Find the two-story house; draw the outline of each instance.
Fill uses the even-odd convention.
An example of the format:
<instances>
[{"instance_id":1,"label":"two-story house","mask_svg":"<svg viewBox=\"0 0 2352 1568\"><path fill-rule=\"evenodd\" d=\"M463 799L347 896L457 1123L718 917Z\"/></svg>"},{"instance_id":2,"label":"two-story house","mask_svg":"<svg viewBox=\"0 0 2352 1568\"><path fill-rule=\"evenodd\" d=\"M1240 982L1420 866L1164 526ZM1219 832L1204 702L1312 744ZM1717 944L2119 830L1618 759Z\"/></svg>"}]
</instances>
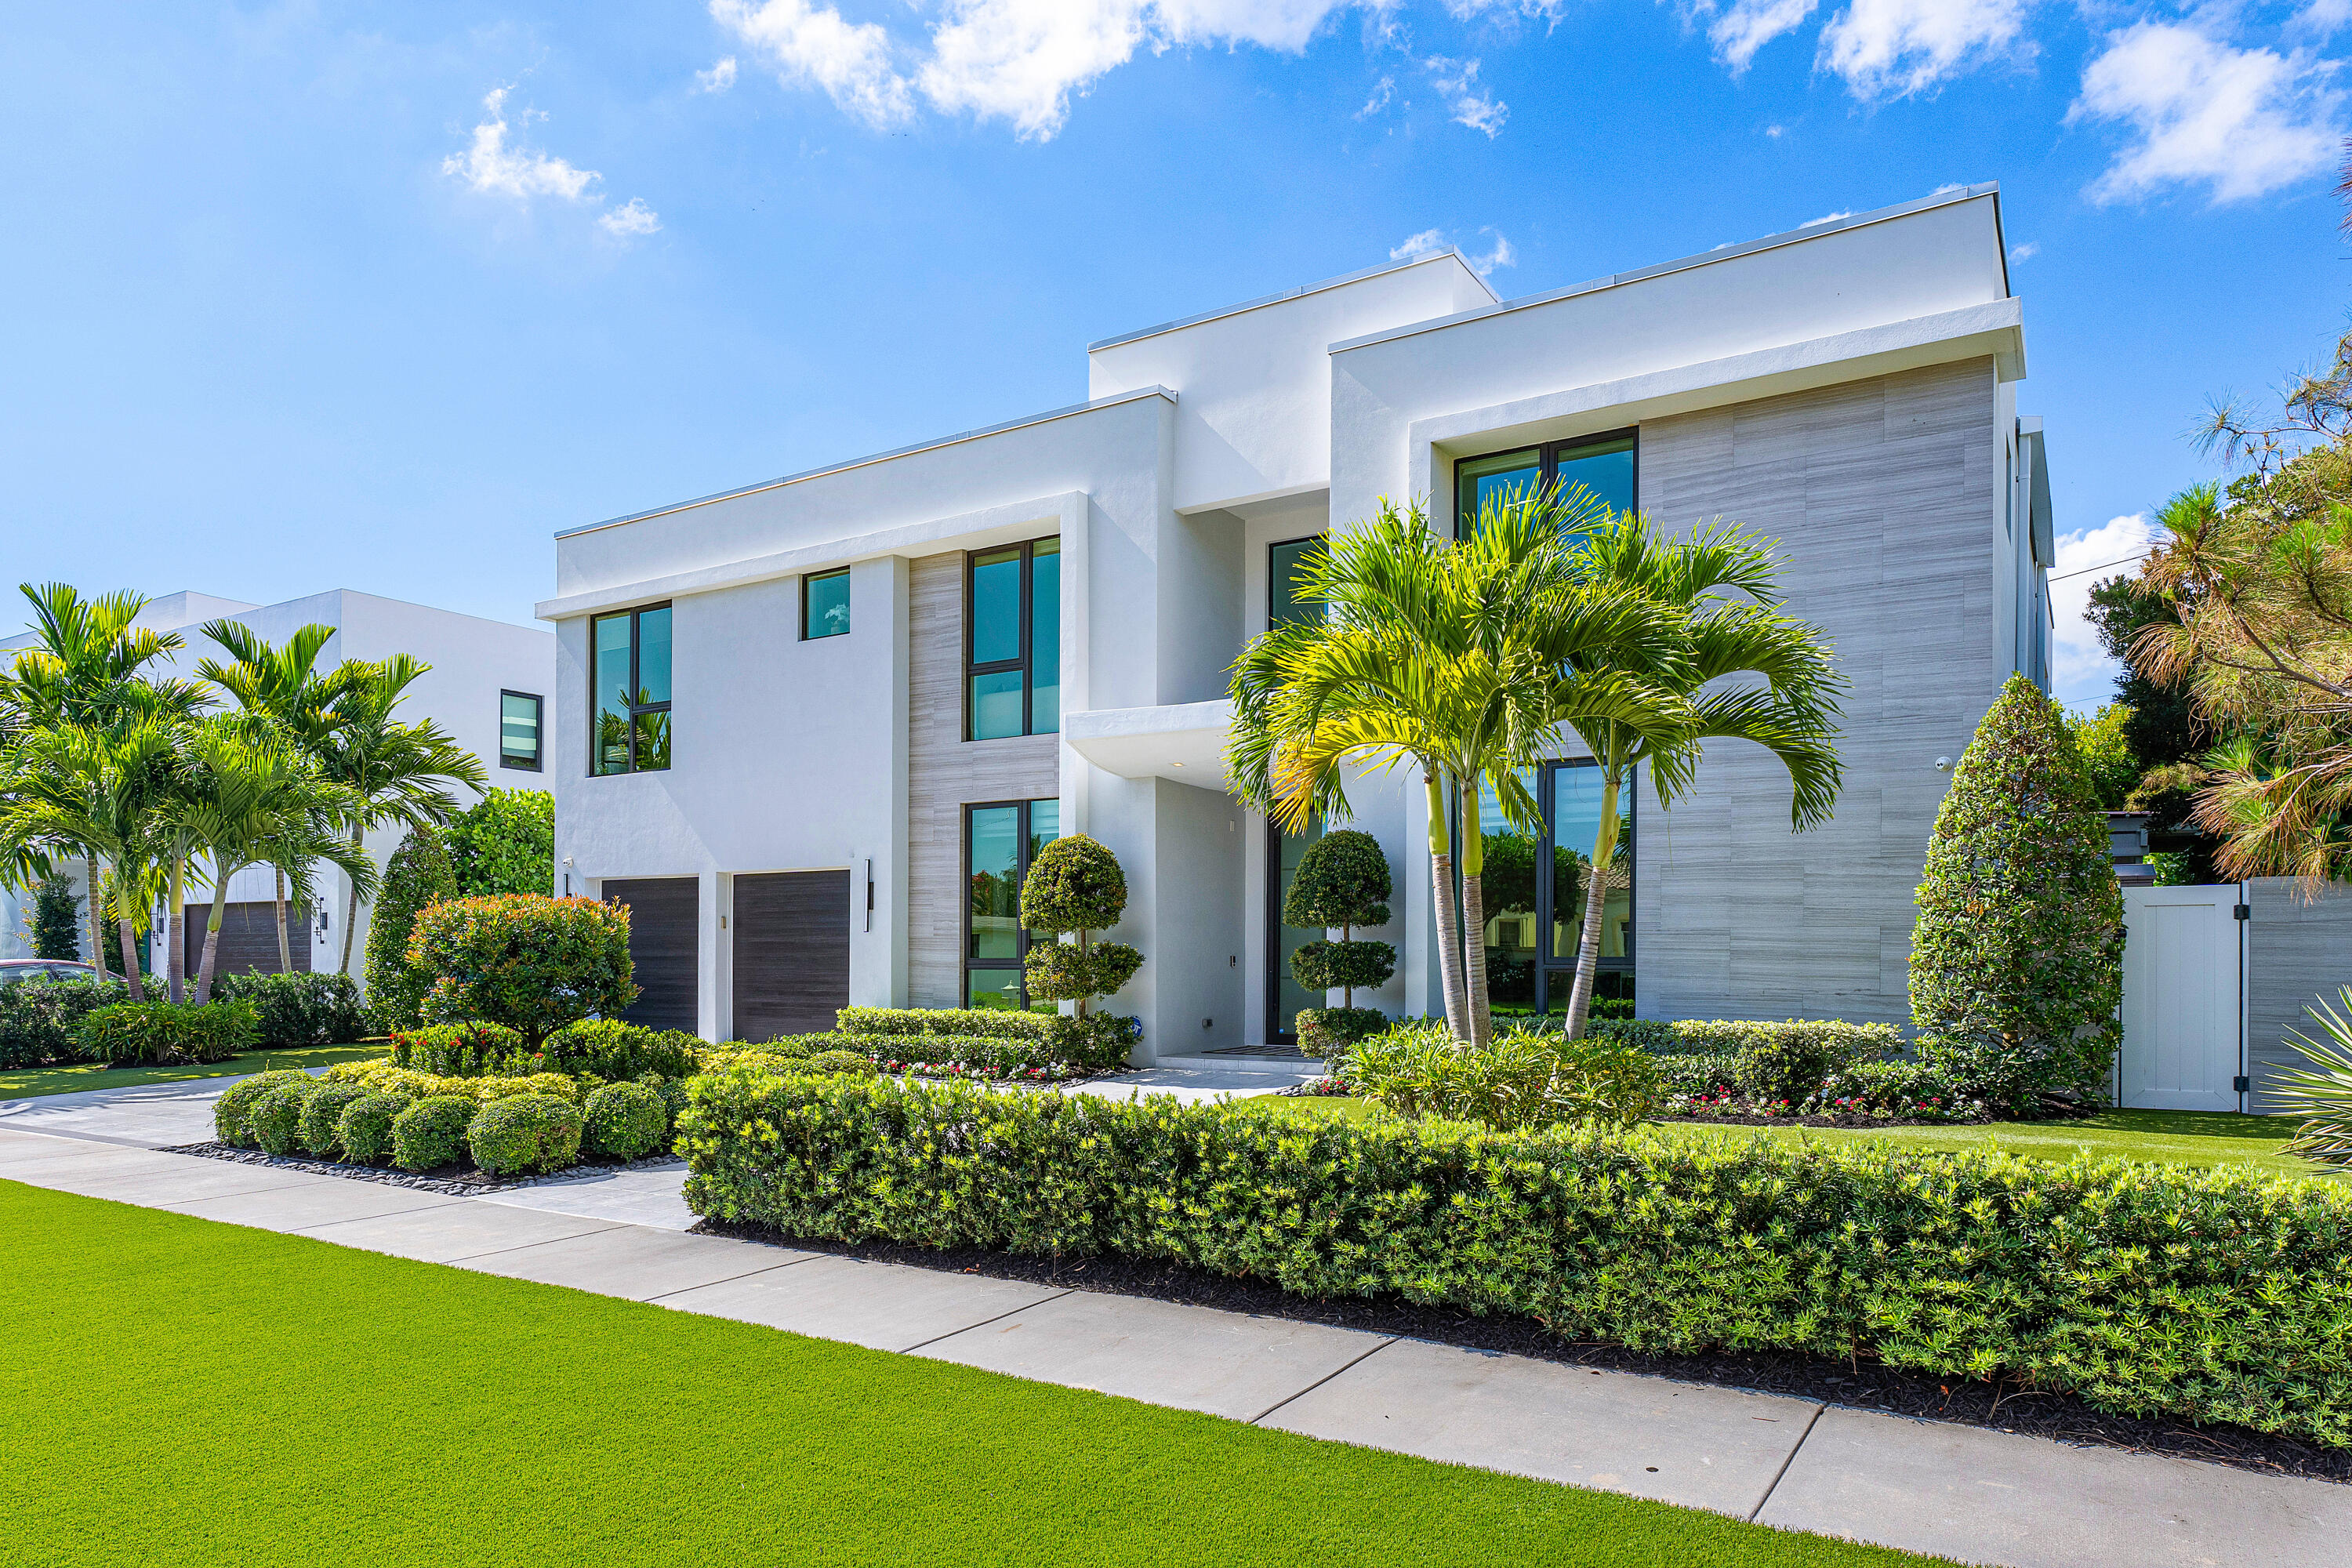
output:
<instances>
[{"instance_id":1,"label":"two-story house","mask_svg":"<svg viewBox=\"0 0 2352 1568\"><path fill-rule=\"evenodd\" d=\"M538 606L560 645L550 764L566 885L632 904L644 1018L722 1038L827 1027L838 1005L1023 1005L1017 887L1032 855L1056 834L1087 831L1119 855L1131 892L1120 930L1148 961L1113 1006L1141 1016L1154 1058L1280 1044L1307 996L1289 977L1279 898L1306 840L1277 835L1228 795L1223 770L1228 666L1248 637L1291 614L1291 568L1318 538L1370 516L1381 497L1427 499L1434 526L1454 528L1495 489L1564 476L1673 530L1726 517L1782 542L1791 608L1827 629L1846 678L1843 796L1828 826L1794 837L1778 764L1744 744L1710 747L1697 789L1667 814L1643 791L1605 910L1602 994L1633 998L1642 1016L1903 1018L1913 893L1946 772L2012 669L2046 680L2051 519L2039 422L2016 415L2024 345L1994 187L1981 185L1522 299L1501 300L1457 253L1429 255L1093 344L1087 403L562 533L555 596ZM1565 754L1536 778L1549 821L1489 882L1487 937L1498 1007L1535 1009L1563 997L1581 905L1562 884L1591 841L1591 766ZM1352 788L1355 820L1390 850L1400 973L1370 1000L1394 1013L1439 1012L1422 789L1380 774Z\"/></svg>"}]
</instances>

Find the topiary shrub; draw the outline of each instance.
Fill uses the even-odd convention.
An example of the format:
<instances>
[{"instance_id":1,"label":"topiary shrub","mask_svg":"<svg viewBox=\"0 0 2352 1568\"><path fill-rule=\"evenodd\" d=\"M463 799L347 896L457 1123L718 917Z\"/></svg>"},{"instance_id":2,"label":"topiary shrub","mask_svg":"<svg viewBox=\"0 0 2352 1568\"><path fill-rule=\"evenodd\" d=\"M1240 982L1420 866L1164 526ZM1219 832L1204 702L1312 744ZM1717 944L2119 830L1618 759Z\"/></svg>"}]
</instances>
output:
<instances>
[{"instance_id":1,"label":"topiary shrub","mask_svg":"<svg viewBox=\"0 0 2352 1568\"><path fill-rule=\"evenodd\" d=\"M298 1080L280 1083L257 1098L252 1104L247 1121L255 1142L268 1154L282 1156L299 1152L302 1113L320 1084L307 1075L301 1075Z\"/></svg>"},{"instance_id":2,"label":"topiary shrub","mask_svg":"<svg viewBox=\"0 0 2352 1568\"><path fill-rule=\"evenodd\" d=\"M491 787L480 801L453 818L446 830L449 860L456 878L457 896L543 895L551 889L554 874L552 794L541 790Z\"/></svg>"},{"instance_id":3,"label":"topiary shrub","mask_svg":"<svg viewBox=\"0 0 2352 1568\"><path fill-rule=\"evenodd\" d=\"M294 1082L312 1082L309 1074L293 1070L276 1070L255 1075L236 1082L215 1100L214 1107L215 1133L219 1142L236 1147L254 1147L256 1142L249 1121L257 1101L277 1089Z\"/></svg>"},{"instance_id":4,"label":"topiary shrub","mask_svg":"<svg viewBox=\"0 0 2352 1568\"><path fill-rule=\"evenodd\" d=\"M213 1000L247 1002L255 1008L259 1042L264 1046L291 1049L353 1043L367 1035L366 1019L358 987L350 976L333 973L249 973L226 974L215 980Z\"/></svg>"},{"instance_id":5,"label":"topiary shrub","mask_svg":"<svg viewBox=\"0 0 2352 1568\"><path fill-rule=\"evenodd\" d=\"M1303 1009L1296 1016L1295 1027L1300 1050L1308 1057L1337 1058L1357 1042L1378 1035L1389 1026L1388 1016L1377 1008L1326 1007Z\"/></svg>"},{"instance_id":6,"label":"topiary shrub","mask_svg":"<svg viewBox=\"0 0 2352 1568\"><path fill-rule=\"evenodd\" d=\"M1076 942L1041 942L1032 945L1025 961L1027 990L1034 998L1075 1001L1078 1016L1085 1016L1087 999L1122 990L1144 961L1139 952L1129 944L1092 942L1092 932L1117 925L1128 895L1123 871L1112 851L1084 834L1057 838L1038 852L1023 884L1020 904L1022 924L1031 931L1054 935L1075 934Z\"/></svg>"},{"instance_id":7,"label":"topiary shrub","mask_svg":"<svg viewBox=\"0 0 2352 1568\"><path fill-rule=\"evenodd\" d=\"M517 1030L533 1050L553 1031L590 1016L616 1016L636 998L628 950L628 916L625 908L588 900L511 895L457 900L431 906L419 916L409 947L410 962L436 975L419 1008L427 1022L488 1021Z\"/></svg>"},{"instance_id":8,"label":"topiary shrub","mask_svg":"<svg viewBox=\"0 0 2352 1568\"><path fill-rule=\"evenodd\" d=\"M116 1065L184 1062L205 1063L226 1060L253 1047L260 1039L256 1013L251 1003L237 1001L189 1004L152 1001L115 1003L85 1013L75 1027L79 1048L91 1059Z\"/></svg>"},{"instance_id":9,"label":"topiary shrub","mask_svg":"<svg viewBox=\"0 0 2352 1568\"><path fill-rule=\"evenodd\" d=\"M397 1116L414 1103L411 1096L398 1091L367 1090L345 1106L338 1123L338 1142L345 1160L356 1163L379 1164L391 1157L393 1152L393 1125Z\"/></svg>"},{"instance_id":10,"label":"topiary shrub","mask_svg":"<svg viewBox=\"0 0 2352 1568\"><path fill-rule=\"evenodd\" d=\"M2054 703L2022 676L2012 676L1958 762L1929 842L1910 960L1910 994L1921 1059L1950 1079L2014 1110L2032 1112L2045 1095L2078 1101L2098 1100L2121 1043L2122 900L2111 862L2109 832Z\"/></svg>"},{"instance_id":11,"label":"topiary shrub","mask_svg":"<svg viewBox=\"0 0 2352 1568\"><path fill-rule=\"evenodd\" d=\"M458 1096L434 1096L418 1100L397 1113L391 1121L393 1163L408 1171L427 1171L455 1163L466 1146L467 1131L477 1111L477 1101Z\"/></svg>"},{"instance_id":12,"label":"topiary shrub","mask_svg":"<svg viewBox=\"0 0 2352 1568\"><path fill-rule=\"evenodd\" d=\"M551 1171L577 1163L583 1134L583 1119L580 1108L568 1100L545 1095L529 1094L493 1100L474 1114L465 1131L465 1141L476 1165L491 1175Z\"/></svg>"},{"instance_id":13,"label":"topiary shrub","mask_svg":"<svg viewBox=\"0 0 2352 1568\"><path fill-rule=\"evenodd\" d=\"M1346 829L1328 833L1307 849L1294 875L1281 911L1284 925L1317 931L1340 928L1342 941L1310 941L1293 952L1292 971L1298 983L1310 991L1342 990L1344 1008L1353 1011L1353 989L1383 985L1394 973L1395 950L1391 943L1352 940L1353 925L1381 926L1391 920L1391 870L1375 837L1360 830Z\"/></svg>"},{"instance_id":14,"label":"topiary shrub","mask_svg":"<svg viewBox=\"0 0 2352 1568\"><path fill-rule=\"evenodd\" d=\"M322 1159L338 1157L341 1152L341 1119L350 1105L366 1097L369 1091L358 1086L345 1083L320 1083L307 1098L299 1126L299 1141L304 1152Z\"/></svg>"},{"instance_id":15,"label":"topiary shrub","mask_svg":"<svg viewBox=\"0 0 2352 1568\"><path fill-rule=\"evenodd\" d=\"M457 898L459 891L444 833L428 825L412 827L390 858L379 896L373 908L367 942L365 971L368 1005L379 1027L387 1032L413 1027L422 1021L419 1007L435 975L411 961L409 946L418 915L431 905Z\"/></svg>"},{"instance_id":16,"label":"topiary shrub","mask_svg":"<svg viewBox=\"0 0 2352 1568\"><path fill-rule=\"evenodd\" d=\"M584 1142L590 1151L621 1160L634 1160L657 1150L666 1140L671 1116L656 1089L640 1082L614 1082L595 1089L588 1096L583 1108Z\"/></svg>"}]
</instances>

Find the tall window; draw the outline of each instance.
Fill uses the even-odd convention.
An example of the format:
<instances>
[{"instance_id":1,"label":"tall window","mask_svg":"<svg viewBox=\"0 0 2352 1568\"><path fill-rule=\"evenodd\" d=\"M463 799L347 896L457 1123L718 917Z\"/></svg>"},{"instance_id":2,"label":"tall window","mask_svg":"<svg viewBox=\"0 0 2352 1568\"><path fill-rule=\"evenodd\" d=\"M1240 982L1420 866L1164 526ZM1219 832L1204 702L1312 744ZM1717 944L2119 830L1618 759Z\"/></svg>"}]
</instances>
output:
<instances>
[{"instance_id":1,"label":"tall window","mask_svg":"<svg viewBox=\"0 0 2352 1568\"><path fill-rule=\"evenodd\" d=\"M1481 889L1491 1005L1498 1015L1515 1016L1564 1009L1570 995L1591 883L1591 856L1597 841L1602 792L1599 767L1586 758L1550 763L1520 776L1537 797L1542 824L1537 832L1516 830L1504 819L1492 785L1482 786L1480 810L1484 858ZM1620 793L1620 834L1609 864L1601 874L1600 952L1594 994L1598 999L1631 1001L1634 995L1633 803L1631 786Z\"/></svg>"},{"instance_id":2,"label":"tall window","mask_svg":"<svg viewBox=\"0 0 2352 1568\"><path fill-rule=\"evenodd\" d=\"M541 696L502 689L500 700L499 759L500 767L537 772L541 770Z\"/></svg>"},{"instance_id":3,"label":"tall window","mask_svg":"<svg viewBox=\"0 0 2352 1568\"><path fill-rule=\"evenodd\" d=\"M975 1008L1017 1011L1032 1008L1024 985L1023 963L1032 941L1055 941L1051 936L1036 936L1022 929L1018 914L1020 889L1036 853L1059 836L1059 803L1057 798L971 805L966 808L965 857L968 889L964 937L964 1005ZM1034 1010L1052 1011L1052 1004L1038 1004Z\"/></svg>"},{"instance_id":4,"label":"tall window","mask_svg":"<svg viewBox=\"0 0 2352 1568\"><path fill-rule=\"evenodd\" d=\"M1059 540L1051 538L968 555L967 605L967 739L981 740L1059 732Z\"/></svg>"},{"instance_id":5,"label":"tall window","mask_svg":"<svg viewBox=\"0 0 2352 1568\"><path fill-rule=\"evenodd\" d=\"M1276 823L1267 822L1267 919L1270 936L1266 945L1266 1039L1271 1043L1296 1044L1295 1021L1299 1010L1324 1005L1324 994L1301 987L1291 970L1291 956L1301 944L1322 939L1324 932L1286 926L1280 920L1283 907L1301 858L1323 832L1318 820L1299 835L1286 835ZM1323 535L1270 544L1267 611L1269 627L1323 618L1325 605L1297 597L1296 576L1308 554L1323 545Z\"/></svg>"},{"instance_id":6,"label":"tall window","mask_svg":"<svg viewBox=\"0 0 2352 1568\"><path fill-rule=\"evenodd\" d=\"M848 568L802 577L803 640L845 635L851 629L850 577Z\"/></svg>"},{"instance_id":7,"label":"tall window","mask_svg":"<svg viewBox=\"0 0 2352 1568\"><path fill-rule=\"evenodd\" d=\"M1297 596L1297 574L1309 554L1322 547L1325 536L1319 535L1275 543L1269 547L1268 603L1268 627L1324 618L1325 607L1321 603L1303 600Z\"/></svg>"},{"instance_id":8,"label":"tall window","mask_svg":"<svg viewBox=\"0 0 2352 1568\"><path fill-rule=\"evenodd\" d=\"M1456 461L1455 469L1457 498L1456 537L1472 532L1482 507L1521 500L1555 482L1570 490L1580 486L1614 511L1631 511L1636 507L1637 437L1633 430L1622 430Z\"/></svg>"},{"instance_id":9,"label":"tall window","mask_svg":"<svg viewBox=\"0 0 2352 1568\"><path fill-rule=\"evenodd\" d=\"M671 738L672 610L667 604L594 617L592 623L592 773L603 774L666 770L670 764Z\"/></svg>"}]
</instances>

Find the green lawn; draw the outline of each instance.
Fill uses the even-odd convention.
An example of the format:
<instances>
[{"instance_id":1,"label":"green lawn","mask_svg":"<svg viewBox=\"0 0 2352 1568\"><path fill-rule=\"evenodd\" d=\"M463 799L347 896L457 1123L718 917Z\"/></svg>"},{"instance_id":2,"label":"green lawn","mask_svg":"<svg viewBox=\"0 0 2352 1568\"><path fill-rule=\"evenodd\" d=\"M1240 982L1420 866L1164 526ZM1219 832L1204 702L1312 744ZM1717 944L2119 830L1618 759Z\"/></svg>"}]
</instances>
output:
<instances>
[{"instance_id":1,"label":"green lawn","mask_svg":"<svg viewBox=\"0 0 2352 1568\"><path fill-rule=\"evenodd\" d=\"M10 1238L0 1286L13 1479L0 1493L0 1560L58 1568L121 1564L472 1564L866 1563L1265 1563L1890 1565L1927 1559L1758 1528L1705 1513L1324 1443L1212 1418L630 1302L0 1183L0 1234Z\"/></svg>"},{"instance_id":2,"label":"green lawn","mask_svg":"<svg viewBox=\"0 0 2352 1568\"><path fill-rule=\"evenodd\" d=\"M2079 1152L2189 1166L2243 1165L2265 1173L2346 1180L2351 1173L2279 1152L2300 1128L2300 1118L2180 1111L2110 1110L2078 1121L1853 1130L1737 1127L1681 1122L1657 1124L1673 1136L1692 1138L1762 1137L1782 1140L1811 1139L1832 1142L1876 1137L1913 1150L1956 1152L1996 1146L2012 1152L2063 1162ZM1241 1109L1263 1114L1335 1115L1360 1118L1370 1112L1370 1103L1351 1097L1300 1098L1263 1097L1235 1103Z\"/></svg>"},{"instance_id":3,"label":"green lawn","mask_svg":"<svg viewBox=\"0 0 2352 1568\"><path fill-rule=\"evenodd\" d=\"M0 1070L0 1100L129 1086L236 1076L279 1068L322 1067L348 1059L383 1056L387 1047L379 1044L250 1052L219 1062L192 1066L115 1068L89 1064L58 1068Z\"/></svg>"}]
</instances>

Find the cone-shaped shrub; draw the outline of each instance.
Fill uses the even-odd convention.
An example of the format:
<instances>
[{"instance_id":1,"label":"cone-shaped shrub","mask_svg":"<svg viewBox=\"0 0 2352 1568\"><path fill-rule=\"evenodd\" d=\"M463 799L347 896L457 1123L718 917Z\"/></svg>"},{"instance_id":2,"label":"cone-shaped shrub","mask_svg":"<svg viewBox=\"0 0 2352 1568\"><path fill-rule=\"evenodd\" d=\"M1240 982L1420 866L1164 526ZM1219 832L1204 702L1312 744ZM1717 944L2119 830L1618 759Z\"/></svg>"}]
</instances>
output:
<instances>
[{"instance_id":1,"label":"cone-shaped shrub","mask_svg":"<svg viewBox=\"0 0 2352 1568\"><path fill-rule=\"evenodd\" d=\"M2100 1094L2120 1044L2122 900L2111 862L2108 830L2088 776L2050 699L2022 677L2012 676L1959 761L1930 838L1910 962L1910 995L1923 1059L1971 1090L2015 1110L2031 1110L2042 1093L2094 1099Z\"/></svg>"},{"instance_id":2,"label":"cone-shaped shrub","mask_svg":"<svg viewBox=\"0 0 2352 1568\"><path fill-rule=\"evenodd\" d=\"M1128 892L1123 871L1112 851L1087 835L1075 835L1055 839L1037 854L1023 884L1019 910L1024 926L1035 934L1076 934L1076 943L1036 942L1025 960L1027 989L1032 996L1046 1001L1075 1000L1082 1016L1088 998L1114 994L1127 984L1143 961L1139 952L1129 944L1092 942L1092 932L1115 926L1123 912Z\"/></svg>"}]
</instances>

